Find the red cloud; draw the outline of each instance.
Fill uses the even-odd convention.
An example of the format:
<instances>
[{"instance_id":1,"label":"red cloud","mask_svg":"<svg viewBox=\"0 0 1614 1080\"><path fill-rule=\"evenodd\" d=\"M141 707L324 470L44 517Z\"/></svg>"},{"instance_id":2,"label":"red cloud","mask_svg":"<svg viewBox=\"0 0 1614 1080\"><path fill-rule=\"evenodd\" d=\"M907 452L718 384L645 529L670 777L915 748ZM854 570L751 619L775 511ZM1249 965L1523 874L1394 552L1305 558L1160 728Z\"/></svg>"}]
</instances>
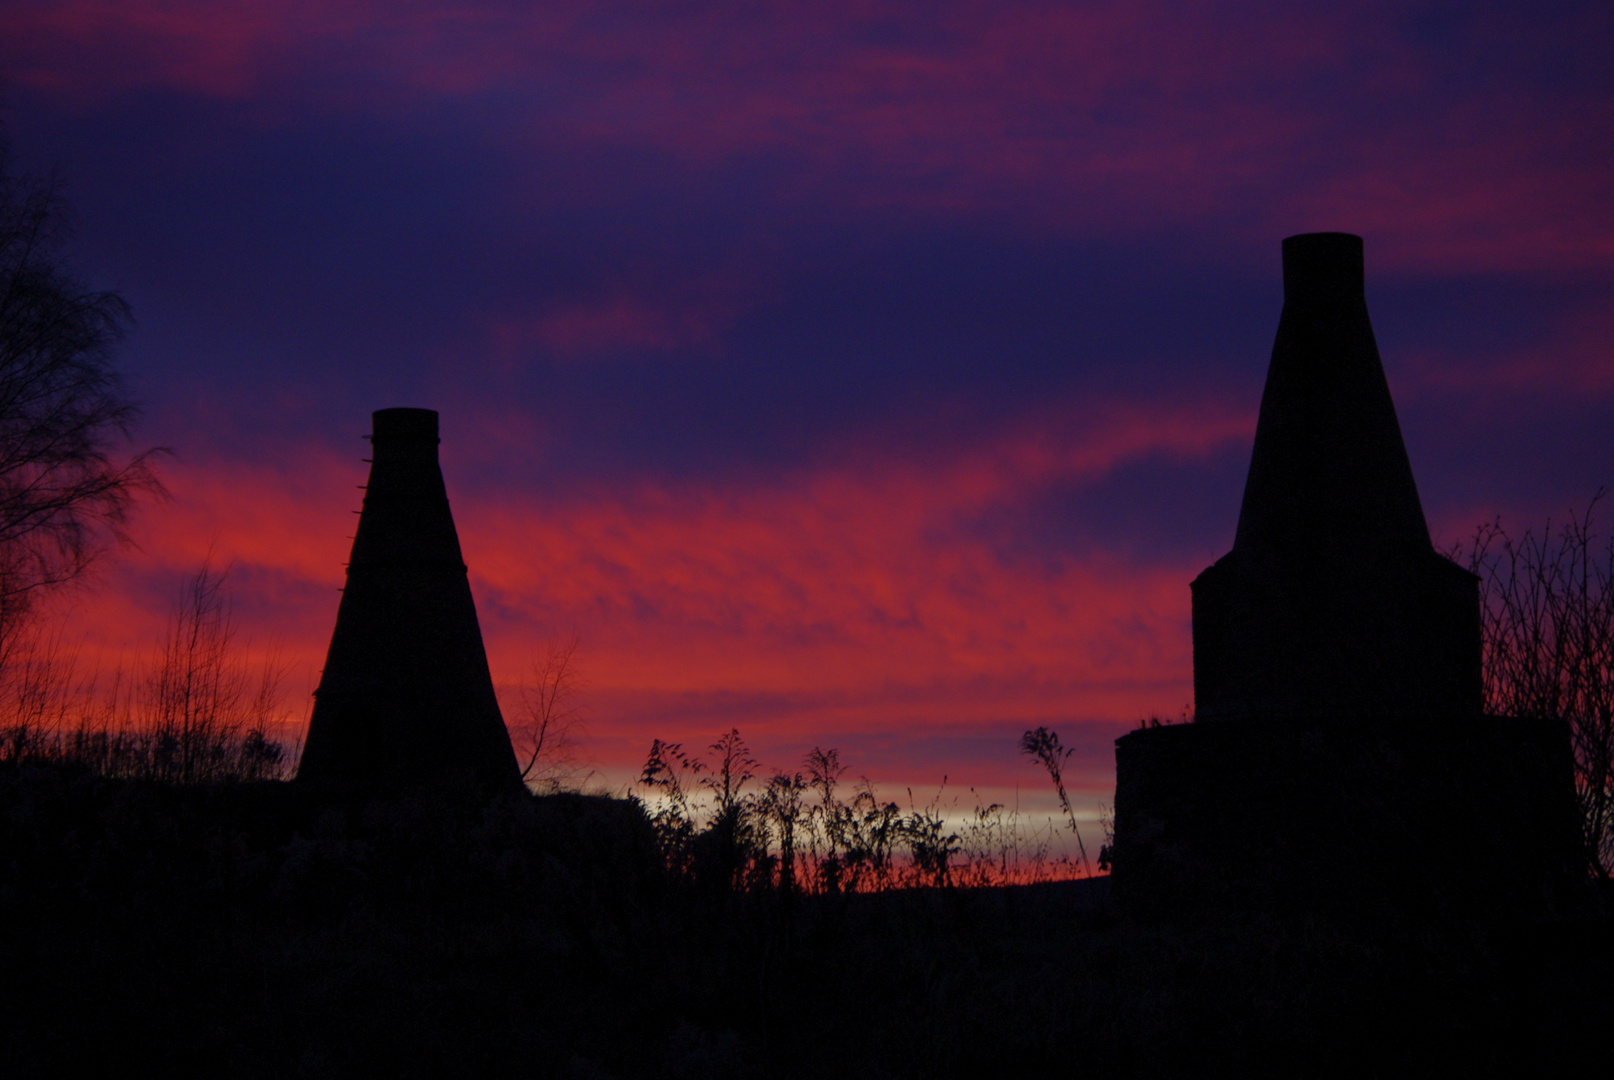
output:
<instances>
[{"instance_id":1,"label":"red cloud","mask_svg":"<svg viewBox=\"0 0 1614 1080\"><path fill-rule=\"evenodd\" d=\"M652 736L700 743L736 725L762 750L800 748L839 733L875 757L854 763L872 775L903 776L902 763L889 757L892 742L1002 729L1009 776L1014 774L1013 733L1036 723L1128 722L1152 710L1173 712L1188 696L1187 581L1199 566L1151 565L1118 552L1068 551L1053 561L1018 562L997 552L980 525L1053 484L1094 481L1133 456L1164 453L1192 459L1249 434L1251 416L1236 412L1111 409L1082 417L1051 417L933 463L871 458L739 488L637 486L542 504L508 496L485 501L455 496L451 460L448 480L495 678L517 683L541 642L576 631L582 638L596 752L614 774L627 775ZM88 599L88 621L114 651L155 637L176 583L211 553L215 566L229 564L241 630L262 646L274 642L296 669L294 691L313 685L331 627L364 466L325 451L286 455L274 466L192 465L172 469L173 503L147 510L140 529L143 551ZM980 768L978 782L1005 775L1002 763Z\"/></svg>"}]
</instances>

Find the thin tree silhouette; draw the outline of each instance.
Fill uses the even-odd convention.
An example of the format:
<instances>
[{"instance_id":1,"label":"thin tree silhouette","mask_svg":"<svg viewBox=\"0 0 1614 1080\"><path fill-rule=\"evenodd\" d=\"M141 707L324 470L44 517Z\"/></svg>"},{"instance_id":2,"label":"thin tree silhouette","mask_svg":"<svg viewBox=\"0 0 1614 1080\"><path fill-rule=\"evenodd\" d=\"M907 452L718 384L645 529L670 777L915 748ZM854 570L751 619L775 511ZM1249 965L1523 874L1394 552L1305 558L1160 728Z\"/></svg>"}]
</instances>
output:
<instances>
[{"instance_id":1,"label":"thin tree silhouette","mask_svg":"<svg viewBox=\"0 0 1614 1080\"><path fill-rule=\"evenodd\" d=\"M521 767L521 780L529 786L550 791L557 790L577 772L577 735L582 722L582 710L576 699L582 682L581 670L577 658L581 638L574 634L566 638L544 644L531 664L528 681L521 686L512 733Z\"/></svg>"},{"instance_id":2,"label":"thin tree silhouette","mask_svg":"<svg viewBox=\"0 0 1614 1080\"><path fill-rule=\"evenodd\" d=\"M1599 534L1593 514L1606 492L1599 490L1583 509L1514 538L1504 530L1499 519L1478 529L1469 549L1469 567L1481 576L1485 709L1492 714L1561 721L1568 726L1575 764L1575 788L1589 870L1606 881L1614 871L1614 538Z\"/></svg>"},{"instance_id":3,"label":"thin tree silhouette","mask_svg":"<svg viewBox=\"0 0 1614 1080\"><path fill-rule=\"evenodd\" d=\"M58 181L12 176L7 138L0 131L0 665L5 662L17 628L39 593L79 579L100 553L125 537L123 528L136 495L163 493L152 466L160 447L122 456L138 411L111 359L132 322L129 307L118 293L93 290L70 270L63 250L73 231Z\"/></svg>"}]
</instances>

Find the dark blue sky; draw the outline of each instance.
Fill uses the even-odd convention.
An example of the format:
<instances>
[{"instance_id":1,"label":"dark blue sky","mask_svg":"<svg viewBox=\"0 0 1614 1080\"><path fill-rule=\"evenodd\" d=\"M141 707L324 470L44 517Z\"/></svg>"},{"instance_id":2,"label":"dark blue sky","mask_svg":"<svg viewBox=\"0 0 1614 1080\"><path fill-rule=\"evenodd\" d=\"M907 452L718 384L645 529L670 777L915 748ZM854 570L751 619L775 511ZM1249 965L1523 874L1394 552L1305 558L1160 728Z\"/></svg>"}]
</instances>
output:
<instances>
[{"instance_id":1,"label":"dark blue sky","mask_svg":"<svg viewBox=\"0 0 1614 1080\"><path fill-rule=\"evenodd\" d=\"M1106 732L1185 704L1187 580L1229 545L1280 299L1279 240L1292 232L1343 229L1366 237L1370 306L1429 519L1442 544L1498 514L1522 527L1581 503L1614 477L1614 66L1614 19L1606 5L1340 4L1323 13L1267 4L855 3L657 4L247 4L20 0L0 10L0 73L14 157L29 170L59 169L79 219L76 254L89 279L125 293L139 321L123 359L147 411L141 440L174 446L173 501L143 514L141 546L105 584L107 639L132 642L163 612L163 588L211 546L234 565L242 613L311 670L328 635L370 410L404 403L442 410L445 460L497 674L514 685L536 643L577 630L591 671L596 753L612 769L637 756L652 734L698 742L732 721L785 761L818 738L864 739L873 772L1016 776L1012 734L1033 721ZM1004 761L955 760L939 749L1002 736Z\"/></svg>"}]
</instances>

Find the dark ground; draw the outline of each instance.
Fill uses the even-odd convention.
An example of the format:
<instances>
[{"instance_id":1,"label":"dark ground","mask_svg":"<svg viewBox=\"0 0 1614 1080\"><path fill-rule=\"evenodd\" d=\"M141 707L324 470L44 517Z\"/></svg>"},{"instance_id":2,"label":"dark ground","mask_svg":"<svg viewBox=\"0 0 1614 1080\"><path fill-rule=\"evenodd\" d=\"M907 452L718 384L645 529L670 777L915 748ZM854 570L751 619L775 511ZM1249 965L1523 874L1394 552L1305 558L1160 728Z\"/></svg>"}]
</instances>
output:
<instances>
[{"instance_id":1,"label":"dark ground","mask_svg":"<svg viewBox=\"0 0 1614 1080\"><path fill-rule=\"evenodd\" d=\"M1269 916L1212 909L1169 922L1140 922L1112 909L1104 880L1002 888L805 897L726 892L667 878L637 804L575 794L484 803L447 791L387 800L309 801L285 783L185 789L107 780L67 768L0 770L0 1053L9 1077L104 1071L245 1076L906 1077L1059 1075L1172 1076L1215 1070L1233 1075L1555 1074L1587 1052L1602 1059L1613 1005L1614 924L1606 916L1528 923Z\"/></svg>"}]
</instances>

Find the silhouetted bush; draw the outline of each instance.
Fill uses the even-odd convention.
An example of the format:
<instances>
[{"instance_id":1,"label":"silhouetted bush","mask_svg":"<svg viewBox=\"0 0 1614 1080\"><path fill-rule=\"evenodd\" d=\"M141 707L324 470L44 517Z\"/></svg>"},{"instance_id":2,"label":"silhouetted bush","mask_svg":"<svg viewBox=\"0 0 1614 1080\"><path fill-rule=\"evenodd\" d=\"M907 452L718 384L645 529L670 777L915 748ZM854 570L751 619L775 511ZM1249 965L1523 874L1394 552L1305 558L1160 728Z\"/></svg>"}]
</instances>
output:
<instances>
[{"instance_id":1,"label":"silhouetted bush","mask_svg":"<svg viewBox=\"0 0 1614 1080\"><path fill-rule=\"evenodd\" d=\"M673 875L717 890L777 889L785 893L856 893L925 886L994 885L1073 878L1085 869L1050 853L1053 829L1024 828L1018 816L997 804L976 806L960 832L952 830L938 796L921 808L909 790L909 811L881 797L866 778L853 787L850 800L842 798L844 767L836 749L814 748L803 761L804 773L773 772L759 790L746 790L760 767L735 729L709 746L715 762L711 767L678 744L654 740L639 782L648 793L651 819L666 867Z\"/></svg>"},{"instance_id":2,"label":"silhouetted bush","mask_svg":"<svg viewBox=\"0 0 1614 1080\"><path fill-rule=\"evenodd\" d=\"M267 733L278 717L281 670L273 660L251 664L236 634L222 575L204 563L183 585L160 645L130 676L120 667L102 688L80 673L76 656L40 626L14 639L0 669L0 763L52 763L76 766L102 776L186 784L236 783L288 778L295 770L295 754Z\"/></svg>"},{"instance_id":3,"label":"silhouetted bush","mask_svg":"<svg viewBox=\"0 0 1614 1080\"><path fill-rule=\"evenodd\" d=\"M1601 536L1592 522L1599 496L1558 526L1549 521L1538 534L1531 529L1514 539L1497 522L1479 529L1470 549L1468 566L1481 576L1486 710L1499 715L1563 722L1569 726L1587 864L1605 882L1614 871L1614 537Z\"/></svg>"}]
</instances>

